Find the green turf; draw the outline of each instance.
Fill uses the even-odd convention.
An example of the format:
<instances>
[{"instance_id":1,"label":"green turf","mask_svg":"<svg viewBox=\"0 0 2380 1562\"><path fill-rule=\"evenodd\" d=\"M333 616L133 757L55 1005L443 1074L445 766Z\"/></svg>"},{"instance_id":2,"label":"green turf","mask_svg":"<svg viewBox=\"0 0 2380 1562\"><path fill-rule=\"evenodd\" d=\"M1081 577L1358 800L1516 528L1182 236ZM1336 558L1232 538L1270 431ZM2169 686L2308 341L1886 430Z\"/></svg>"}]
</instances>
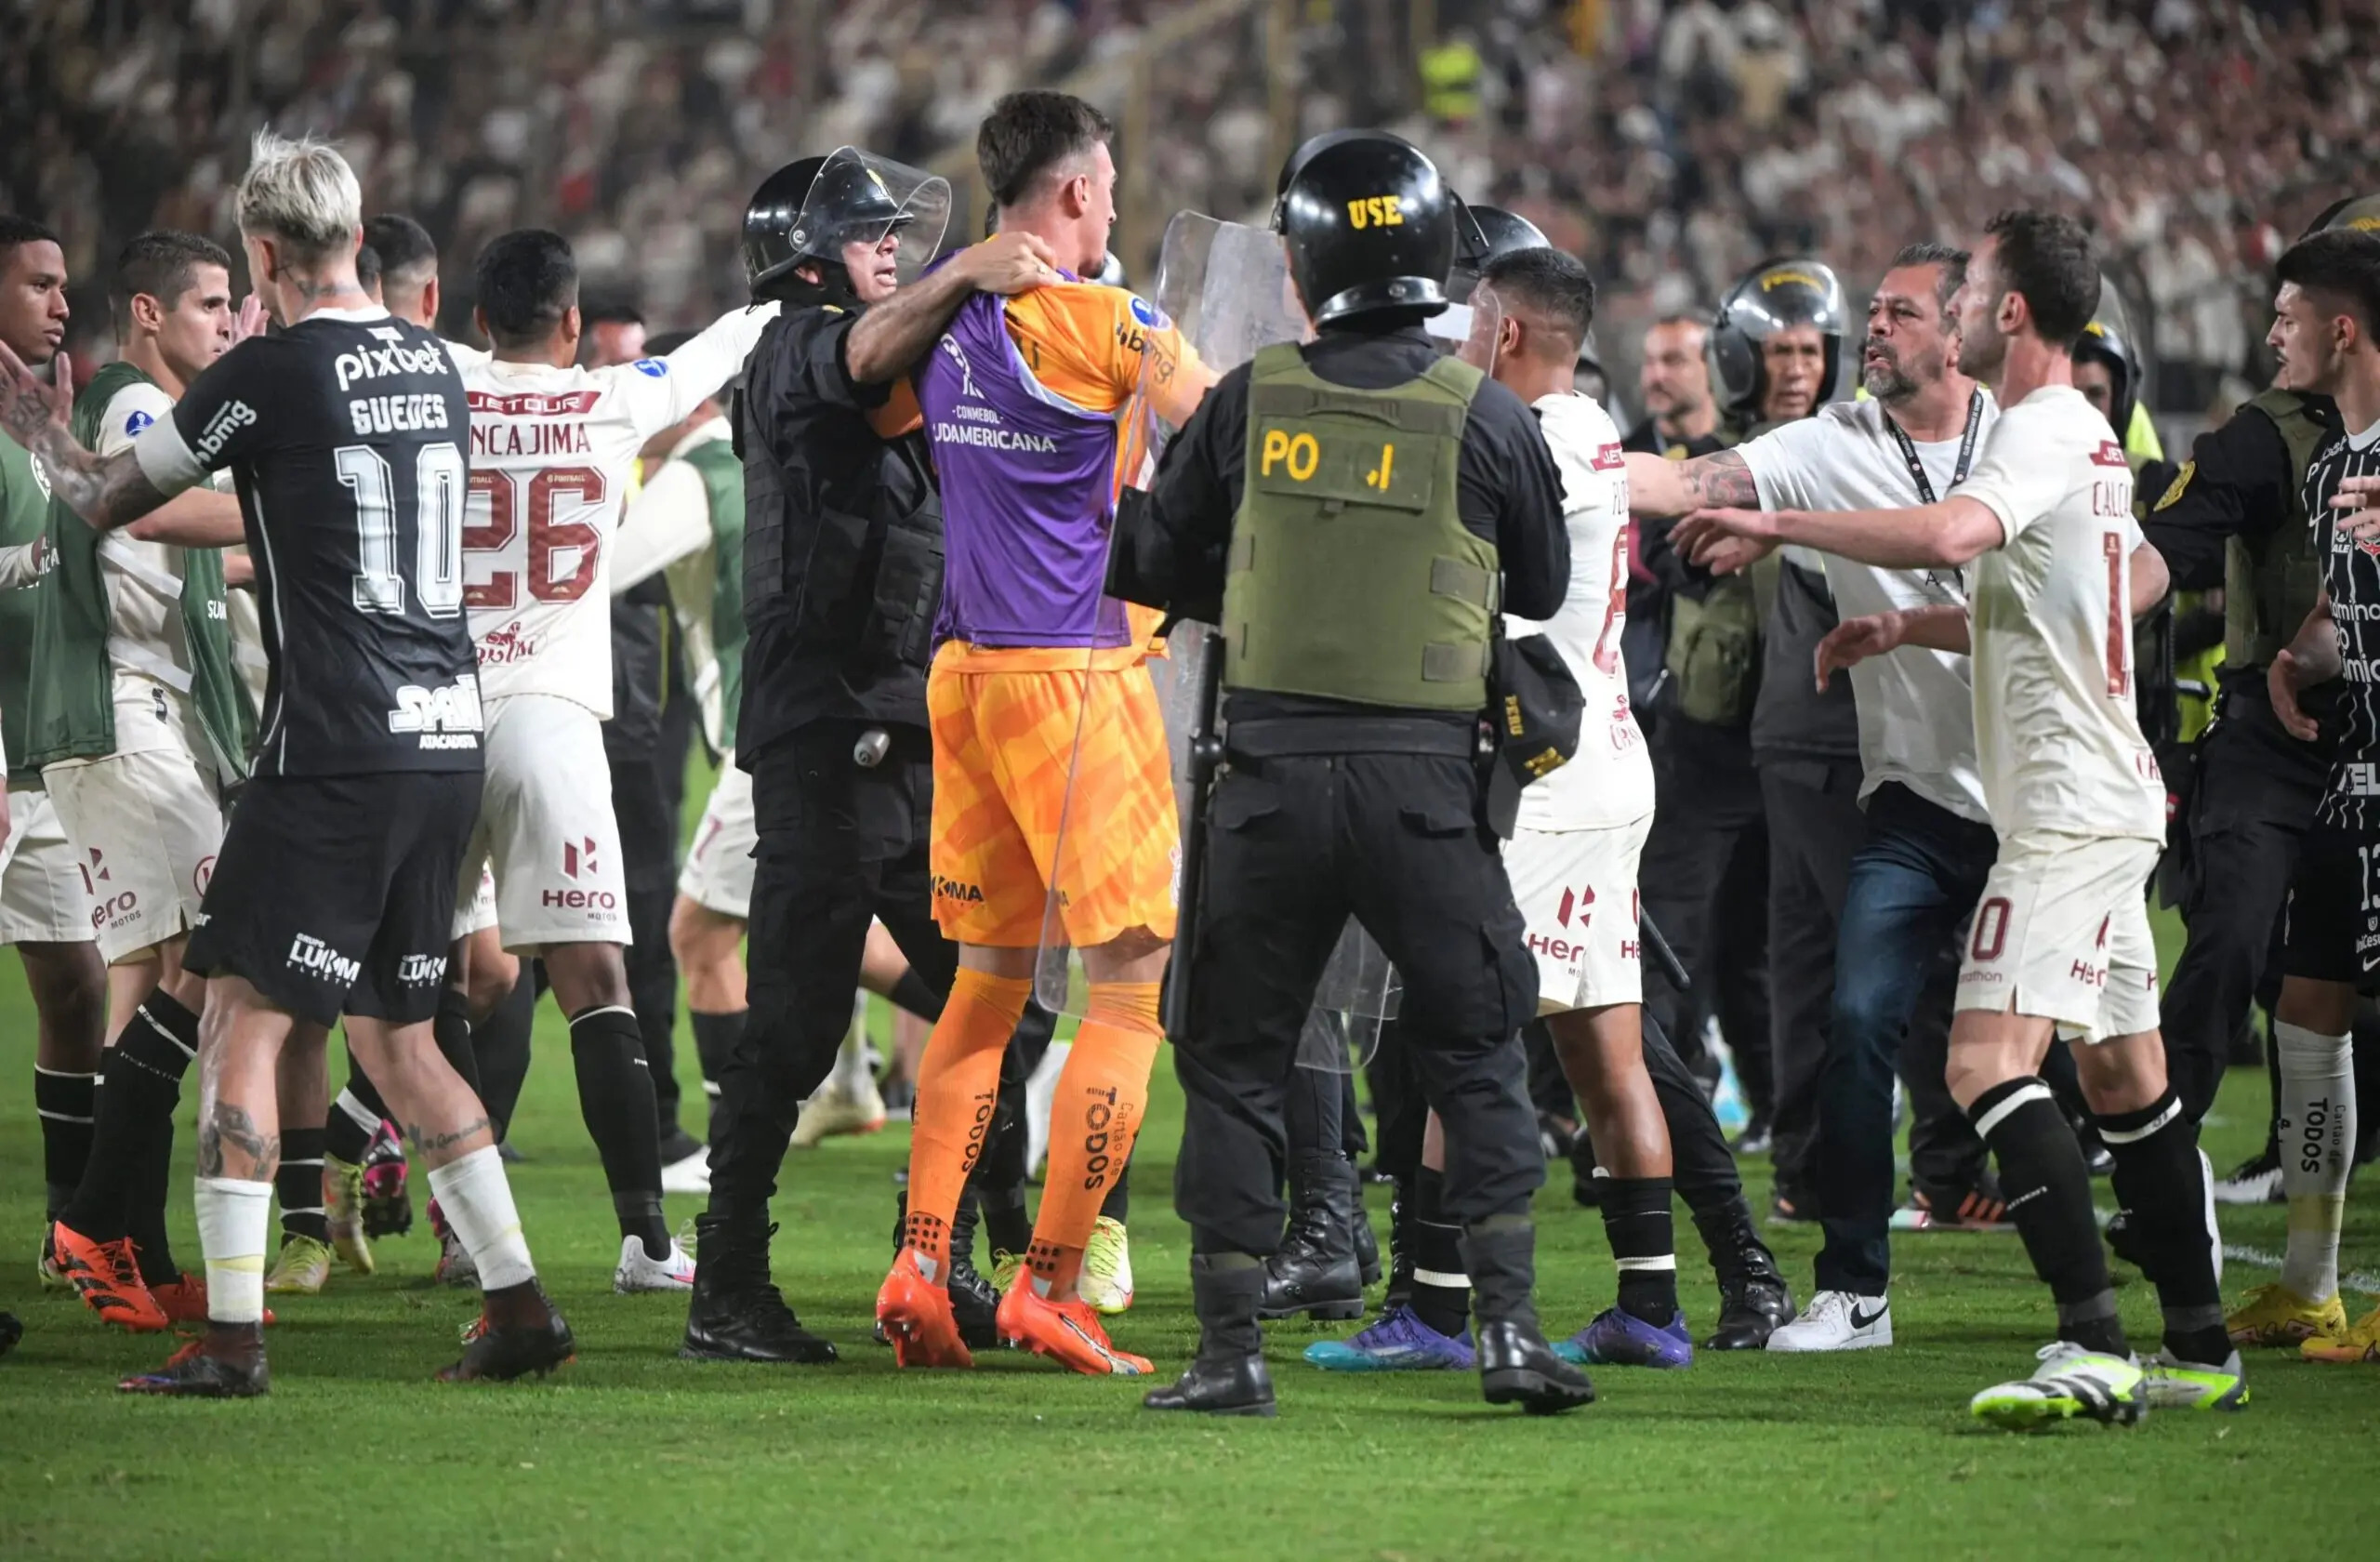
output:
<instances>
[{"instance_id":1,"label":"green turf","mask_svg":"<svg viewBox=\"0 0 2380 1562\"><path fill-rule=\"evenodd\" d=\"M1488 1410L1468 1376L1326 1378L1297 1359L1318 1330L1276 1327L1270 1341L1283 1413L1274 1423L1181 1422L1141 1413L1138 1383L1083 1380L1007 1355L969 1374L902 1375L866 1336L906 1135L897 1131L791 1157L775 1260L793 1303L844 1350L836 1368L776 1370L677 1362L681 1303L607 1293L615 1244L599 1171L575 1113L564 1037L549 1009L515 1136L530 1158L514 1178L538 1262L582 1342L579 1361L549 1384L450 1388L430 1383L475 1304L425 1282L434 1248L425 1227L381 1245L382 1273L281 1304L270 1400L223 1405L161 1403L116 1396L115 1376L160 1361L168 1346L111 1333L32 1278L41 1175L29 1090L0 1094L0 1304L24 1317L27 1339L0 1367L0 1556L589 1556L1060 1555L1104 1557L1926 1556L2271 1555L2296 1534L2312 1555L2347 1555L2372 1542L2380 1499L2352 1473L2380 1444L2380 1371L2257 1359L2253 1410L2232 1418L2162 1413L2131 1432L2082 1426L2026 1439L1974 1428L1963 1410L1975 1388L2028 1370L2047 1309L2013 1238L1911 1237L1897 1245L1896 1350L1846 1357L1706 1357L1685 1374L1601 1372L1602 1403L1555 1423ZM1118 1340L1176 1369L1190 1348L1183 1231L1165 1206L1181 1115L1168 1077L1143 1145L1133 1232L1141 1297ZM1565 1179L1540 1200L1541 1300L1550 1327L1574 1329L1612 1292L1597 1217L1572 1206ZM33 1025L12 960L0 970L0 1078L26 1079ZM2261 1076L2235 1075L2210 1148L2236 1159L2261 1121ZM1680 1216L1686 1307L1705 1326L1715 1305L1699 1244ZM2349 1261L2380 1267L2380 1221L2367 1202L2350 1214ZM2229 1214L2233 1239L2278 1245L2278 1210ZM2153 1336L2154 1298L2135 1276L2122 1290L2127 1320ZM1794 1283L1806 1284L1813 1238L1798 1229L1778 1237ZM176 1242L195 1265L187 1195L178 1195Z\"/></svg>"}]
</instances>

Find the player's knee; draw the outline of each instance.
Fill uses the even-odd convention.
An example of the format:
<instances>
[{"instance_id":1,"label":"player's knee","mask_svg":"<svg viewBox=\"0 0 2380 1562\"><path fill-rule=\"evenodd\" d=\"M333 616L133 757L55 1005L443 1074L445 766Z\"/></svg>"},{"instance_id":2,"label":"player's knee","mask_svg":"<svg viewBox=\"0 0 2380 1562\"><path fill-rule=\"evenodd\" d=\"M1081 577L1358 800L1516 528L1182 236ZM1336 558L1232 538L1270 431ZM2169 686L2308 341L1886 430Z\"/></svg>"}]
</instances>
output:
<instances>
[{"instance_id":1,"label":"player's knee","mask_svg":"<svg viewBox=\"0 0 2380 1562\"><path fill-rule=\"evenodd\" d=\"M466 969L464 989L474 1024L483 1019L509 996L520 978L521 969L518 958L498 949L492 958L475 950Z\"/></svg>"},{"instance_id":2,"label":"player's knee","mask_svg":"<svg viewBox=\"0 0 2380 1562\"><path fill-rule=\"evenodd\" d=\"M543 958L558 1002L566 1013L577 1013L593 1007L628 1007L631 1002L622 946L605 942L548 946Z\"/></svg>"}]
</instances>

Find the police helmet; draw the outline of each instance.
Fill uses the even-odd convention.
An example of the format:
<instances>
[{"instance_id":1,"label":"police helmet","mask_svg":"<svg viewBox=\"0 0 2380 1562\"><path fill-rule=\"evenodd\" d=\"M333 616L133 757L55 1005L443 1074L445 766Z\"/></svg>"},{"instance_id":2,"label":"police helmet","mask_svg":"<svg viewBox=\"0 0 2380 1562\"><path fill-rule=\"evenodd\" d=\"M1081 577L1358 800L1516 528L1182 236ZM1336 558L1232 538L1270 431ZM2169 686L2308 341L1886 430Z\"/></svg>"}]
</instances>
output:
<instances>
[{"instance_id":1,"label":"police helmet","mask_svg":"<svg viewBox=\"0 0 2380 1562\"><path fill-rule=\"evenodd\" d=\"M1410 311L1421 315L1437 314L1448 306L1447 282L1454 261L1456 240L1455 201L1430 160L1410 143L1384 131L1336 131L1313 139L1297 151L1282 168L1272 225L1286 240L1291 274L1316 326L1382 311Z\"/></svg>"},{"instance_id":2,"label":"police helmet","mask_svg":"<svg viewBox=\"0 0 2380 1562\"><path fill-rule=\"evenodd\" d=\"M876 244L888 232L905 231L922 214L906 195L923 189L924 180L897 196L883 170L899 167L845 147L825 156L805 158L780 167L763 181L747 205L742 243L747 278L756 300L779 296L795 269L808 262L830 269L840 278L844 245L853 243ZM946 185L942 195L946 218ZM939 244L939 231L929 243Z\"/></svg>"},{"instance_id":3,"label":"police helmet","mask_svg":"<svg viewBox=\"0 0 2380 1562\"><path fill-rule=\"evenodd\" d=\"M2113 381L2108 420L2121 441L2124 438L2132 419L2140 387L2132 346L2121 327L2120 320L2104 311L2086 325L2072 346L2071 356L2076 362L2096 361L2108 365Z\"/></svg>"},{"instance_id":4,"label":"police helmet","mask_svg":"<svg viewBox=\"0 0 2380 1562\"><path fill-rule=\"evenodd\" d=\"M2380 232L2380 194L2341 199L2324 209L2308 227L2301 238L2333 229L2348 229Z\"/></svg>"},{"instance_id":5,"label":"police helmet","mask_svg":"<svg viewBox=\"0 0 2380 1562\"><path fill-rule=\"evenodd\" d=\"M1816 399L1820 405L1832 399L1838 380L1848 312L1844 291L1832 270L1809 258L1769 260L1739 280L1721 300L1709 337L1708 354L1713 389L1724 413L1739 418L1757 418L1767 389L1762 344L1778 330L1799 325L1815 325L1822 336L1825 365Z\"/></svg>"},{"instance_id":6,"label":"police helmet","mask_svg":"<svg viewBox=\"0 0 2380 1562\"><path fill-rule=\"evenodd\" d=\"M1449 298L1458 302L1466 301L1487 267L1502 256L1527 249L1553 246L1543 232L1527 218L1500 207L1470 205L1456 201L1457 253L1448 289Z\"/></svg>"}]
</instances>

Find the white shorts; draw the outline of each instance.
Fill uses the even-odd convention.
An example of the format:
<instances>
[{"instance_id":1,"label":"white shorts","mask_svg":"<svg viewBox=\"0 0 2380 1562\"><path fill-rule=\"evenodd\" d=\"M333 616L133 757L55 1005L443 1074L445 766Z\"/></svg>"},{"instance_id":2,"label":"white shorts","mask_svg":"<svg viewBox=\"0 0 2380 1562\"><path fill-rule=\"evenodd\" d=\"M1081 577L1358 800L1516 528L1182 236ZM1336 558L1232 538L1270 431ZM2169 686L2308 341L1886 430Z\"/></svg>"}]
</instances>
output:
<instances>
[{"instance_id":1,"label":"white shorts","mask_svg":"<svg viewBox=\"0 0 2380 1562\"><path fill-rule=\"evenodd\" d=\"M725 755L677 885L679 894L709 910L739 920L748 920L757 838L751 775L734 765L733 754Z\"/></svg>"},{"instance_id":2,"label":"white shorts","mask_svg":"<svg viewBox=\"0 0 2380 1562\"><path fill-rule=\"evenodd\" d=\"M94 908L77 851L65 833L48 794L36 787L8 791L9 827L0 852L0 945L85 942L93 939Z\"/></svg>"},{"instance_id":3,"label":"white shorts","mask_svg":"<svg viewBox=\"0 0 2380 1562\"><path fill-rule=\"evenodd\" d=\"M498 925L495 881L492 869L483 867L477 889L466 903L458 907L452 927L452 940L459 941L477 933Z\"/></svg>"},{"instance_id":4,"label":"white shorts","mask_svg":"<svg viewBox=\"0 0 2380 1562\"><path fill-rule=\"evenodd\" d=\"M1641 1002L1642 986L1637 898L1639 860L1654 816L1649 812L1625 825L1557 833L1518 829L1503 848L1503 858L1540 974L1540 1013Z\"/></svg>"},{"instance_id":5,"label":"white shorts","mask_svg":"<svg viewBox=\"0 0 2380 1562\"><path fill-rule=\"evenodd\" d=\"M87 872L95 933L101 958L112 964L192 930L223 840L226 818L214 775L207 740L186 702L159 684L118 679L114 708L117 752L101 758L61 761L45 768L44 778L60 824Z\"/></svg>"},{"instance_id":6,"label":"white shorts","mask_svg":"<svg viewBox=\"0 0 2380 1562\"><path fill-rule=\"evenodd\" d=\"M2159 843L2144 840L2031 832L2003 839L1978 906L1959 980L1956 1009L2006 1012L2055 1021L2060 1039L2091 1042L2155 1030L2159 1025L2157 957L2145 902L2146 885L2162 852Z\"/></svg>"},{"instance_id":7,"label":"white shorts","mask_svg":"<svg viewBox=\"0 0 2380 1562\"><path fill-rule=\"evenodd\" d=\"M457 884L458 911L475 899L484 866L493 867L496 918L507 950L524 953L546 945L593 942L629 944L624 870L600 721L587 708L559 696L523 693L500 698L486 707L485 771L481 812Z\"/></svg>"}]
</instances>

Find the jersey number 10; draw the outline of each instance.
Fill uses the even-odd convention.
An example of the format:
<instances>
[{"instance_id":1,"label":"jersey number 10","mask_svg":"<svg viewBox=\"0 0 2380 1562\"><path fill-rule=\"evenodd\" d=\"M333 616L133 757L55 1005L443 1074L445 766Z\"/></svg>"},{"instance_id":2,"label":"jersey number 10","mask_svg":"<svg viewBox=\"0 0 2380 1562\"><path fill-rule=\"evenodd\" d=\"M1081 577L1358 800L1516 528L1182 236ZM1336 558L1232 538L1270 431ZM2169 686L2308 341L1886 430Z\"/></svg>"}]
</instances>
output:
<instances>
[{"instance_id":1,"label":"jersey number 10","mask_svg":"<svg viewBox=\"0 0 2380 1562\"><path fill-rule=\"evenodd\" d=\"M461 610L463 599L461 544L469 467L456 444L443 442L418 447L416 474L416 549L415 590L424 611L433 618L452 617ZM339 446L334 454L336 474L355 500L359 569L352 578L352 602L359 612L402 616L406 614L405 583L399 566L393 475L386 455L371 445Z\"/></svg>"}]
</instances>

